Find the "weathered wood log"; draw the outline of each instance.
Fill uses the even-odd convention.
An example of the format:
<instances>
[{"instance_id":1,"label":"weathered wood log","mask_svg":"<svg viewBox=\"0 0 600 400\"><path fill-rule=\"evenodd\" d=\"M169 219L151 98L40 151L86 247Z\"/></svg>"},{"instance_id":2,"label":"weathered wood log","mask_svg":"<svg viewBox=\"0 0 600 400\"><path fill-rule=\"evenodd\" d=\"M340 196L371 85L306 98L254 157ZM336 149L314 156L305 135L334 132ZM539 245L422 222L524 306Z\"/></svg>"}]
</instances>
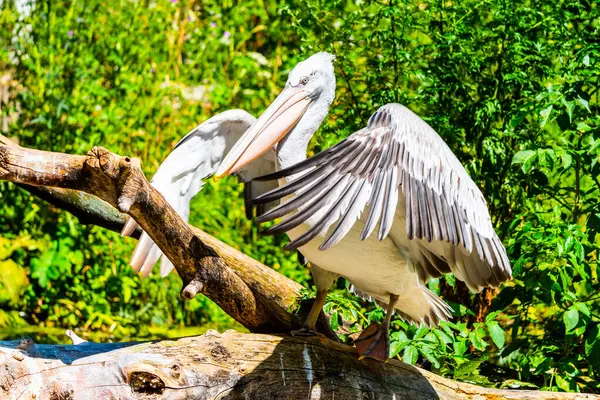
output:
<instances>
[{"instance_id":1,"label":"weathered wood log","mask_svg":"<svg viewBox=\"0 0 600 400\"><path fill-rule=\"evenodd\" d=\"M207 234L186 224L158 192L148 183L141 170L139 160L119 156L97 146L86 157L28 149L8 142L7 138L0 138L0 178L22 185L33 193L49 199L59 206L69 205L66 209L85 219L102 222L108 229L119 230L124 222L124 213L131 215L152 238L174 264L184 283L182 296L189 299L201 292L214 301L225 311L252 332L284 333L300 327L303 315L309 307L305 307L297 314L290 312L300 296L300 285ZM335 337L323 316L318 325L330 337Z\"/></svg>"},{"instance_id":2,"label":"weathered wood log","mask_svg":"<svg viewBox=\"0 0 600 400\"><path fill-rule=\"evenodd\" d=\"M600 396L577 394L487 389L464 383L455 382L397 361L386 363L370 360L358 361L354 348L324 339L312 338L306 339L260 334L243 334L231 331L221 334L210 330L205 335L158 342L101 344L86 342L75 345L35 345L30 339L0 343L0 397L10 399L150 399L154 398L175 399L396 399L426 400L439 399L557 399L599 399Z\"/></svg>"}]
</instances>

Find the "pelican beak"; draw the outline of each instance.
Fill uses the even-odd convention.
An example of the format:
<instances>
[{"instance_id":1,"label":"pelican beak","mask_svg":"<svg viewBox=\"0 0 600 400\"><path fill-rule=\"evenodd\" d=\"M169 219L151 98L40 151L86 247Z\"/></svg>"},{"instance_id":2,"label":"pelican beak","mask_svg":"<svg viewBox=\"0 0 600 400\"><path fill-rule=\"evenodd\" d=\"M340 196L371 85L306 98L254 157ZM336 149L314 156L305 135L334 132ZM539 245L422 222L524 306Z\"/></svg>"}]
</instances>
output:
<instances>
[{"instance_id":1,"label":"pelican beak","mask_svg":"<svg viewBox=\"0 0 600 400\"><path fill-rule=\"evenodd\" d=\"M259 157L266 152L287 135L303 115L311 101L309 93L302 88L287 86L261 116L253 126L248 129L227 155L220 165L215 175L215 180L236 172Z\"/></svg>"}]
</instances>

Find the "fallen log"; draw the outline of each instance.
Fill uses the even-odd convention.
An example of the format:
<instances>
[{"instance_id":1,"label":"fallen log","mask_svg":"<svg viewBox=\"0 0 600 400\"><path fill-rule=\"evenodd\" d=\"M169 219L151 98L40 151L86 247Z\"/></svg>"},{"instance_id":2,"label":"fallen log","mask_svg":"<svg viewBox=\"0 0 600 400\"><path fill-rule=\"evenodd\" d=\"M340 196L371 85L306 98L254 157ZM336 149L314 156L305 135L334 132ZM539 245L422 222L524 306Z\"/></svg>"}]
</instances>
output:
<instances>
[{"instance_id":1,"label":"fallen log","mask_svg":"<svg viewBox=\"0 0 600 400\"><path fill-rule=\"evenodd\" d=\"M452 399L556 399L599 399L594 395L488 389L465 383L454 382L418 368L396 361L385 363L372 360L359 361L353 348L326 339L310 338L306 339L262 334L244 334L231 331L221 334L210 330L205 335L157 342L104 344L85 342L75 345L39 345L28 340L0 342L0 387L4 398L53 399L267 399L409 399L413 400Z\"/></svg>"}]
</instances>

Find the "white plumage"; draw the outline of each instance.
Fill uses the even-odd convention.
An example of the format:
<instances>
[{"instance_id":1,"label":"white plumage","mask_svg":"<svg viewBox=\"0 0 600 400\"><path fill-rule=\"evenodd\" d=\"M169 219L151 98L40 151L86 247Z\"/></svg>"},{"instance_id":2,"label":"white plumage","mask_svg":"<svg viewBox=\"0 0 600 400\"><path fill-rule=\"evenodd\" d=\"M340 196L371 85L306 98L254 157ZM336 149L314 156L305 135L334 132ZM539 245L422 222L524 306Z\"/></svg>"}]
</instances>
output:
<instances>
[{"instance_id":1,"label":"white plumage","mask_svg":"<svg viewBox=\"0 0 600 400\"><path fill-rule=\"evenodd\" d=\"M335 146L305 161L261 179L286 178L284 185L258 198L258 202L282 198L292 192L285 202L259 217L258 222L288 216L279 224L269 229L267 233L287 232L292 241L286 248L297 248L320 269L349 279L363 297L369 296L386 305L390 294L400 295L397 309L408 319L432 325L450 316L424 285L430 279L451 271L474 292L488 286L496 286L510 277L510 266L503 247L493 229L484 198L453 153L433 129L406 107L390 103L380 108L370 119L368 125ZM431 304L430 311L426 313L426 304Z\"/></svg>"},{"instance_id":2,"label":"white plumage","mask_svg":"<svg viewBox=\"0 0 600 400\"><path fill-rule=\"evenodd\" d=\"M317 53L299 64L291 71L283 91L227 156L218 169L217 175L225 175L242 167L267 146L275 143L279 171L258 179L264 181L279 179L281 186L255 199L256 205L282 199L283 203L256 219L262 222L284 217L283 221L265 231L272 234L286 232L292 241L285 247L298 249L311 262L317 290L317 298L306 322L304 332L313 332L319 312L325 301L326 294L337 277L342 276L351 282L357 294L377 301L388 308L385 322L373 332L368 330L361 335L359 353L384 358L378 344L384 336L389 351L388 327L394 309L403 319L434 326L450 317L449 307L425 286L429 278L452 272L473 291L496 286L511 277L510 265L504 248L493 228L484 198L459 161L435 131L412 111L398 104L387 104L374 113L366 126L338 144L308 159L306 153L308 143L324 119L335 95L335 78L331 54Z\"/></svg>"},{"instance_id":3,"label":"white plumage","mask_svg":"<svg viewBox=\"0 0 600 400\"><path fill-rule=\"evenodd\" d=\"M151 180L151 184L162 194L184 221L189 221L190 201L202 188L204 184L203 179L210 177L227 153L249 127L256 122L256 118L243 110L236 109L217 114L199 125L182 138L163 162ZM247 200L275 187L275 182L251 182L252 178L275 171L275 160L273 151L269 151L248 165L237 174L245 184L245 196ZM131 260L131 266L136 272L140 272L145 277L149 275L153 267L163 254L146 232L142 232ZM173 268L173 264L163 256L160 270L161 276L166 276ZM135 231L137 223L131 218L123 229L122 235L129 235ZM251 218L252 210L250 204L246 204L246 214Z\"/></svg>"}]
</instances>

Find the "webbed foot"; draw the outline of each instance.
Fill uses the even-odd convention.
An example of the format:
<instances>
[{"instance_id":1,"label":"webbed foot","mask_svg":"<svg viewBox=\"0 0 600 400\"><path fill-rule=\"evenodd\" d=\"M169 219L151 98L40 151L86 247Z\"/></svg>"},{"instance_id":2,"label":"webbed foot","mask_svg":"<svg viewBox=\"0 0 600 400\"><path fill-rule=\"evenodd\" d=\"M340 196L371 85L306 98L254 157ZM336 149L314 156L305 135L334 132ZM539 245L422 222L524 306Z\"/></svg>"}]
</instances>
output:
<instances>
[{"instance_id":1,"label":"webbed foot","mask_svg":"<svg viewBox=\"0 0 600 400\"><path fill-rule=\"evenodd\" d=\"M355 341L354 344L358 352L361 359L368 357L376 359L385 362L387 361L389 356L390 342L388 328L372 322L361 334Z\"/></svg>"}]
</instances>

